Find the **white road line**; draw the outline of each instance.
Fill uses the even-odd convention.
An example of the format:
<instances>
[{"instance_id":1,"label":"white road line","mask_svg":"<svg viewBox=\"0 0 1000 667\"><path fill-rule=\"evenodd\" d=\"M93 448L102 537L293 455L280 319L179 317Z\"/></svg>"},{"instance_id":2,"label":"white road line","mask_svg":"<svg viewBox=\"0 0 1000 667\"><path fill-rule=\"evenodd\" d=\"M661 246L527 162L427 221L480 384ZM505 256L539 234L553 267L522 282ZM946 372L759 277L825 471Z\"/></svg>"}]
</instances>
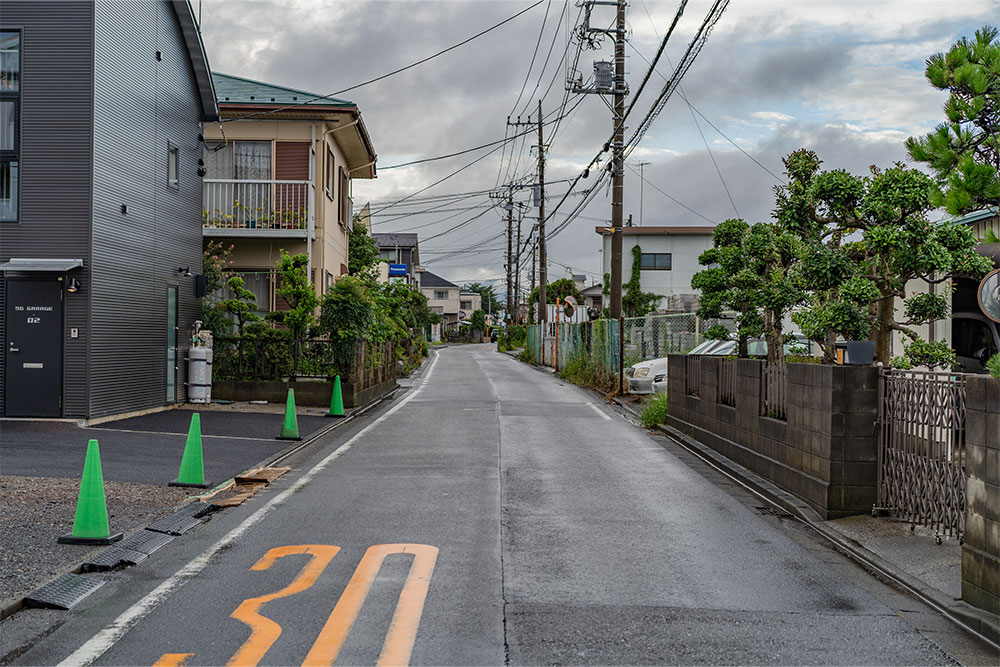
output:
<instances>
[{"instance_id":1,"label":"white road line","mask_svg":"<svg viewBox=\"0 0 1000 667\"><path fill-rule=\"evenodd\" d=\"M352 446L373 429L398 411L421 392L422 382L420 387L367 426L304 474L289 487L255 512L213 545L192 560L123 613L59 664L66 667L90 665L111 648L132 628L181 587L205 569L214 555L240 538L292 495L301 489L334 461L344 455ZM436 354L424 382L429 378L438 358Z\"/></svg>"},{"instance_id":2,"label":"white road line","mask_svg":"<svg viewBox=\"0 0 1000 667\"><path fill-rule=\"evenodd\" d=\"M85 427L84 430L93 431L102 431L122 433L129 433L153 435L166 435L171 436L186 437L187 433L179 433L125 429L93 427ZM275 438L259 438L251 437L229 436L202 434L202 438L214 438L234 440L242 440L268 442L273 442ZM276 418L281 415L275 414Z\"/></svg>"},{"instance_id":3,"label":"white road line","mask_svg":"<svg viewBox=\"0 0 1000 667\"><path fill-rule=\"evenodd\" d=\"M592 403L587 403L597 414L607 421L611 421L613 419L609 416L596 405Z\"/></svg>"}]
</instances>

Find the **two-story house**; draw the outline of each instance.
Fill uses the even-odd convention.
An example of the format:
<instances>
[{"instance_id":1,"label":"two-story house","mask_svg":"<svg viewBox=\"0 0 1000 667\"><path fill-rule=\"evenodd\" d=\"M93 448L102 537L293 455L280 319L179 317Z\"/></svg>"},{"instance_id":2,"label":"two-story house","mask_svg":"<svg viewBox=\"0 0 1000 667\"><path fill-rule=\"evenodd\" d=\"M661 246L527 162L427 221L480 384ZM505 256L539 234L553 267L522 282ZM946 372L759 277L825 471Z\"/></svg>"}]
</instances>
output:
<instances>
[{"instance_id":1,"label":"two-story house","mask_svg":"<svg viewBox=\"0 0 1000 667\"><path fill-rule=\"evenodd\" d=\"M426 270L417 271L418 284L420 291L428 298L428 307L434 312L440 315L444 326L453 325L459 321L459 314L461 303L461 290L459 286Z\"/></svg>"},{"instance_id":2,"label":"two-story house","mask_svg":"<svg viewBox=\"0 0 1000 667\"><path fill-rule=\"evenodd\" d=\"M703 269L698 262L698 257L706 250L712 247L713 226L649 226L644 227L625 227L623 231L622 282L627 283L631 276L633 261L633 247L640 246L640 284L643 291L661 295L661 300L658 309L685 312L697 310L697 291L690 285L694 274ZM603 274L611 274L611 228L598 226L595 231L602 236L602 250Z\"/></svg>"},{"instance_id":3,"label":"two-story house","mask_svg":"<svg viewBox=\"0 0 1000 667\"><path fill-rule=\"evenodd\" d=\"M194 276L202 267L202 181L199 170L203 124L218 118L208 64L191 7L186 0L132 0L128 2L43 2L4 0L0 10L0 333L4 347L0 360L0 409L5 417L96 417L158 408L185 398L185 343L201 311Z\"/></svg>"},{"instance_id":4,"label":"two-story house","mask_svg":"<svg viewBox=\"0 0 1000 667\"><path fill-rule=\"evenodd\" d=\"M205 128L203 230L206 246L212 238L233 245L232 270L243 276L249 290L256 292L259 311L268 311L283 307L275 294L276 282L275 266L281 251L308 255L310 279L321 296L337 277L348 272L348 239L353 215L351 180L376 177L376 154L356 103L224 74L212 73L222 123Z\"/></svg>"}]
</instances>

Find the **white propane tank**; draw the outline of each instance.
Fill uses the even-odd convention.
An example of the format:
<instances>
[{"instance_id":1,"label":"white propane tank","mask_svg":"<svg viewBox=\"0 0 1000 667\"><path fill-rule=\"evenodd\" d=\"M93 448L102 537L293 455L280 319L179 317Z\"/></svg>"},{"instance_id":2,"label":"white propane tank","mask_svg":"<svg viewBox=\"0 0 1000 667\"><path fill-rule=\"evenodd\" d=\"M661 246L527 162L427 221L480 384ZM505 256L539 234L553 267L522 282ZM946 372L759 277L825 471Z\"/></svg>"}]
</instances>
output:
<instances>
[{"instance_id":1,"label":"white propane tank","mask_svg":"<svg viewBox=\"0 0 1000 667\"><path fill-rule=\"evenodd\" d=\"M188 388L188 402L193 403L201 403L206 404L211 402L212 366L213 350L209 347L193 347L189 349Z\"/></svg>"}]
</instances>

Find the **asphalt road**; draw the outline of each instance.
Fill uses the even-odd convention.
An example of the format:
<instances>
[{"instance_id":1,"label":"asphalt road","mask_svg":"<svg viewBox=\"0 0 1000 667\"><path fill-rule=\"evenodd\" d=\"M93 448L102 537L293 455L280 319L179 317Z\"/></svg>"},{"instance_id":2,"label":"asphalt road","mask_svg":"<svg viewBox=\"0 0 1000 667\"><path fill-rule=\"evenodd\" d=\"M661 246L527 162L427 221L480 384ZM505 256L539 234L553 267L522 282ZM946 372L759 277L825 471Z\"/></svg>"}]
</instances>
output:
<instances>
[{"instance_id":1,"label":"asphalt road","mask_svg":"<svg viewBox=\"0 0 1000 667\"><path fill-rule=\"evenodd\" d=\"M61 627L16 660L18 664L198 665L247 664L614 664L947 664L972 645L949 639L958 632L933 621L917 603L889 590L781 520L756 511L754 499L698 470L658 439L621 418L592 395L495 352L490 345L442 349L414 386L380 411L337 430L326 444L293 461L295 470L243 506L222 513L133 569L107 576L109 583L69 614Z\"/></svg>"}]
</instances>

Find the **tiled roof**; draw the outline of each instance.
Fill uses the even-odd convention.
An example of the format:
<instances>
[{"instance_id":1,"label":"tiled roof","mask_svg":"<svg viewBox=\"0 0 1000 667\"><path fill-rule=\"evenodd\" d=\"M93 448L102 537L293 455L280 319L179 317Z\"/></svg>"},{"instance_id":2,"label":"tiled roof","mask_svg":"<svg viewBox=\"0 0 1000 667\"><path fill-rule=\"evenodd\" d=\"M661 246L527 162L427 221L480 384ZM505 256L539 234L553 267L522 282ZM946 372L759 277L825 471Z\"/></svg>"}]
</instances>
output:
<instances>
[{"instance_id":1,"label":"tiled roof","mask_svg":"<svg viewBox=\"0 0 1000 667\"><path fill-rule=\"evenodd\" d=\"M219 104L255 104L268 106L275 105L295 105L356 107L356 103L346 100L329 97L317 100L322 94L313 93L274 85L234 76L213 72L212 76L217 98Z\"/></svg>"},{"instance_id":2,"label":"tiled roof","mask_svg":"<svg viewBox=\"0 0 1000 667\"><path fill-rule=\"evenodd\" d=\"M458 286L434 274L427 271L422 271L420 279L420 284L421 288L434 287L458 288Z\"/></svg>"}]
</instances>

